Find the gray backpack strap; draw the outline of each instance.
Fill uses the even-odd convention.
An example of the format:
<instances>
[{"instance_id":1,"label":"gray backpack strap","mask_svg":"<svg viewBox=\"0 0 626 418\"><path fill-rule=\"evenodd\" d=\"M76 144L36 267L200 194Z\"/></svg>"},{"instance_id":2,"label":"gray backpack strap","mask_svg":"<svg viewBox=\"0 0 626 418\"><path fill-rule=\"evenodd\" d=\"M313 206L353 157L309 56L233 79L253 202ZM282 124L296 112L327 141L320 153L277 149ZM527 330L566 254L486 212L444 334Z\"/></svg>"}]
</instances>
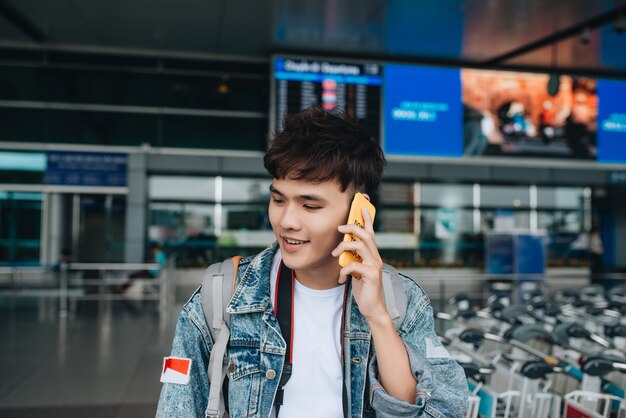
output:
<instances>
[{"instance_id":1,"label":"gray backpack strap","mask_svg":"<svg viewBox=\"0 0 626 418\"><path fill-rule=\"evenodd\" d=\"M402 279L396 269L390 265L384 264L383 267L382 283L383 287L383 292L386 306L396 329L399 329L406 315L407 304L407 300Z\"/></svg>"},{"instance_id":2,"label":"gray backpack strap","mask_svg":"<svg viewBox=\"0 0 626 418\"><path fill-rule=\"evenodd\" d=\"M206 322L214 342L213 348L210 357L207 372L209 383L211 383L205 417L222 418L225 413L225 406L222 391L222 383L226 375L227 366L225 355L230 335L229 327L230 323L230 316L225 309L231 298L236 269L239 260L228 259L220 263L211 264L205 273L201 289L201 303Z\"/></svg>"}]
</instances>

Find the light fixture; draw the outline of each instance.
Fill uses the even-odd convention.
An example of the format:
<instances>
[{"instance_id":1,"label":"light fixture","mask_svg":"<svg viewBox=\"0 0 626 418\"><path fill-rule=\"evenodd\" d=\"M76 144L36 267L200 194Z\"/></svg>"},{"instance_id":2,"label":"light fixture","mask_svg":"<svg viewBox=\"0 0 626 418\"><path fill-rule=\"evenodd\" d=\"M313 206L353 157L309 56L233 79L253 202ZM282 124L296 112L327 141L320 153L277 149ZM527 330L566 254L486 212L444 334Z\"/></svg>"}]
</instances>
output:
<instances>
[{"instance_id":1,"label":"light fixture","mask_svg":"<svg viewBox=\"0 0 626 418\"><path fill-rule=\"evenodd\" d=\"M221 81L216 91L220 94L227 94L231 91L230 90L228 83L229 77L228 75L222 75Z\"/></svg>"}]
</instances>

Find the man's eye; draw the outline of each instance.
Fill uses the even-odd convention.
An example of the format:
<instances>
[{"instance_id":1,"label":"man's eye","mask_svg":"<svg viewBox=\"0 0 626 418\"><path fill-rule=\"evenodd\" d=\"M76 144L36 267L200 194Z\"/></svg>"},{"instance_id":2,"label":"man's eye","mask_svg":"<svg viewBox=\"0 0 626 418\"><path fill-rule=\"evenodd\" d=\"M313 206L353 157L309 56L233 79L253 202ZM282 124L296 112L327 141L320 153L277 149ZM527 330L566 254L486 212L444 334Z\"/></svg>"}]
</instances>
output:
<instances>
[{"instance_id":1,"label":"man's eye","mask_svg":"<svg viewBox=\"0 0 626 418\"><path fill-rule=\"evenodd\" d=\"M272 199L273 203L278 204L282 204L283 202L283 200L275 198Z\"/></svg>"},{"instance_id":2,"label":"man's eye","mask_svg":"<svg viewBox=\"0 0 626 418\"><path fill-rule=\"evenodd\" d=\"M308 210L318 210L322 208L318 206L307 205L304 205L304 208Z\"/></svg>"}]
</instances>

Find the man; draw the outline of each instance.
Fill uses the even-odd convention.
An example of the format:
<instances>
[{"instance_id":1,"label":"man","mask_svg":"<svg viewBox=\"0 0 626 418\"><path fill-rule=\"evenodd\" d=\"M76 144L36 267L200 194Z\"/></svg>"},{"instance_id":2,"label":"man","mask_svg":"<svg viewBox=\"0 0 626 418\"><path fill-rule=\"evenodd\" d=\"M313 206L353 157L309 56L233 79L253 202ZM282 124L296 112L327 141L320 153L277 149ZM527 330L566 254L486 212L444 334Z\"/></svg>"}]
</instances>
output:
<instances>
[{"instance_id":1,"label":"man","mask_svg":"<svg viewBox=\"0 0 626 418\"><path fill-rule=\"evenodd\" d=\"M364 210L365 228L346 224L351 201L357 191L370 196L380 184L385 158L379 146L359 124L341 115L313 108L288 117L283 131L274 137L264 159L265 167L273 178L270 190L269 217L277 242L256 256L245 258L240 262L233 296L227 308L231 315L229 347L227 351L228 371L228 404L231 417L275 417L277 411L280 418L303 417L399 417L403 416L462 417L466 407L467 387L463 371L449 356L434 333L432 308L422 289L410 278L402 277L407 300L406 316L399 329L395 329L385 304L382 289L382 261L375 242L372 220ZM162 389L157 416L204 416L209 388L206 370L213 343L203 317L198 291L185 306L178 323L171 356L192 358L190 383L184 385L167 383ZM277 293L290 277L293 283L291 337L284 339L276 315L276 304L285 300L284 291L279 298ZM357 251L363 263L352 263L342 268L337 261L342 251ZM280 382L285 362L293 364L289 381ZM344 233L356 235L361 241L341 242Z\"/></svg>"}]
</instances>

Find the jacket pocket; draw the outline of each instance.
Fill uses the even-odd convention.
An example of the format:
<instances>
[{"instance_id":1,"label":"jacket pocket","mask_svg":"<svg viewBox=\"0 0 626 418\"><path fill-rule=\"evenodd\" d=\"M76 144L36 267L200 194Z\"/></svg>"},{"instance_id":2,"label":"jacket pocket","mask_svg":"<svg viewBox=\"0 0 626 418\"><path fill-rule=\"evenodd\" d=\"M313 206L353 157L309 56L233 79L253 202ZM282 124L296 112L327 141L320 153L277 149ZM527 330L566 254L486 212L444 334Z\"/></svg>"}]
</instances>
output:
<instances>
[{"instance_id":1,"label":"jacket pocket","mask_svg":"<svg viewBox=\"0 0 626 418\"><path fill-rule=\"evenodd\" d=\"M230 416L235 417L254 417L257 413L260 395L261 377L260 364L260 352L258 347L236 345L229 349L228 356L227 376L229 380L229 386L228 395Z\"/></svg>"}]
</instances>

